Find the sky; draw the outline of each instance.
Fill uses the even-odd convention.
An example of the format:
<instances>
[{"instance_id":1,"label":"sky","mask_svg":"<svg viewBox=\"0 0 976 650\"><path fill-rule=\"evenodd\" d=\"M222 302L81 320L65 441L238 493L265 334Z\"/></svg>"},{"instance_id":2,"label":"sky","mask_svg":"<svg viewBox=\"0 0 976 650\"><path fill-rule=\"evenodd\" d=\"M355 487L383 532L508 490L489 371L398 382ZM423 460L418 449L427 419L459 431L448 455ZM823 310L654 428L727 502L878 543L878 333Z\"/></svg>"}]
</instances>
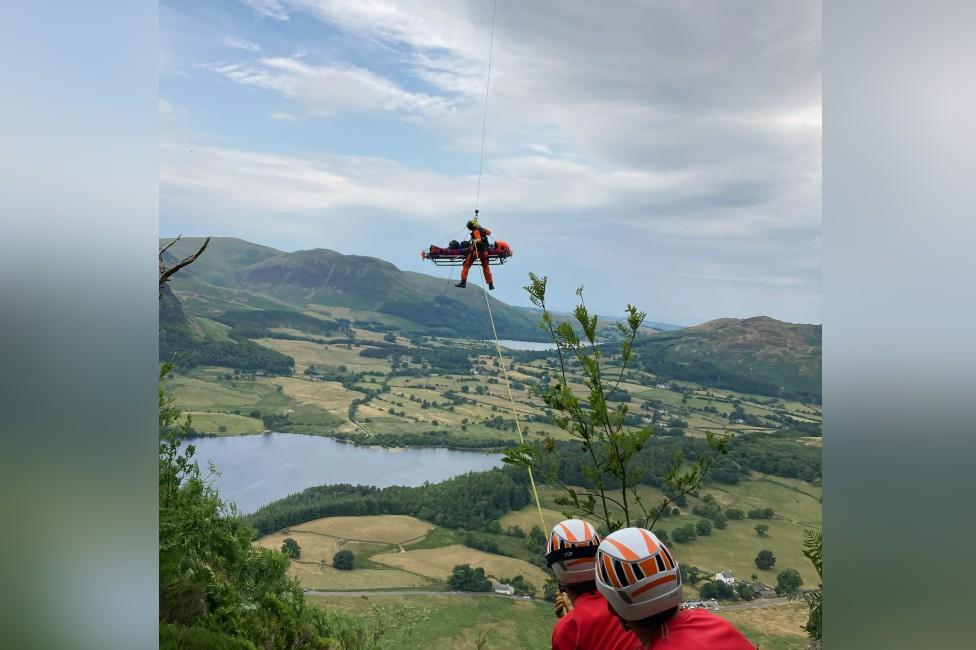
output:
<instances>
[{"instance_id":1,"label":"sky","mask_svg":"<svg viewBox=\"0 0 976 650\"><path fill-rule=\"evenodd\" d=\"M512 304L529 305L524 289L530 272L549 277L549 302L556 310L573 308L577 286L595 313L620 316L629 302L647 312L649 320L689 325L716 318L765 315L792 322L821 323L821 4L757 0L716 2L467 0L217 0L206 3L164 0L160 4L159 112L160 122L160 235L228 235L288 251L321 248L386 259L401 268L448 278L451 271L422 262L420 250L463 236L465 221L479 208L482 224L513 247L513 259L495 270L496 297Z\"/></svg>"}]
</instances>

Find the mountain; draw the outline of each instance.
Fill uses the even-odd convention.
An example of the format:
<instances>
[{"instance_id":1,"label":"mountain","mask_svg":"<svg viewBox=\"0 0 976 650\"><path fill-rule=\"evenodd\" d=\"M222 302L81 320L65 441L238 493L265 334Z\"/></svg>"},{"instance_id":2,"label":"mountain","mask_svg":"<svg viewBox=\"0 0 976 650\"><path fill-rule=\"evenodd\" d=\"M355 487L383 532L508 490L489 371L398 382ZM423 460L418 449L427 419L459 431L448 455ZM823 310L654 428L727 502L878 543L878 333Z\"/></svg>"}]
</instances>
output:
<instances>
[{"instance_id":1,"label":"mountain","mask_svg":"<svg viewBox=\"0 0 976 650\"><path fill-rule=\"evenodd\" d=\"M448 288L446 279L398 269L393 264L373 257L346 255L327 249L306 250L289 253L237 239L214 237L205 253L193 264L176 275L171 282L173 290L191 315L226 322L224 317L228 312L252 309L287 311L351 320L372 321L416 333L489 339L491 330L483 291L474 285L463 291ZM499 337L523 340L546 340L538 324L539 316L527 309L510 306L489 296ZM201 245L202 238L184 238L165 253L169 263L191 254Z\"/></svg>"},{"instance_id":2,"label":"mountain","mask_svg":"<svg viewBox=\"0 0 976 650\"><path fill-rule=\"evenodd\" d=\"M744 319L724 318L671 332L664 332L640 338L634 345L636 366L664 377L697 382L713 387L819 403L822 396L821 379L822 325L786 323L769 317L762 316Z\"/></svg>"}]
</instances>

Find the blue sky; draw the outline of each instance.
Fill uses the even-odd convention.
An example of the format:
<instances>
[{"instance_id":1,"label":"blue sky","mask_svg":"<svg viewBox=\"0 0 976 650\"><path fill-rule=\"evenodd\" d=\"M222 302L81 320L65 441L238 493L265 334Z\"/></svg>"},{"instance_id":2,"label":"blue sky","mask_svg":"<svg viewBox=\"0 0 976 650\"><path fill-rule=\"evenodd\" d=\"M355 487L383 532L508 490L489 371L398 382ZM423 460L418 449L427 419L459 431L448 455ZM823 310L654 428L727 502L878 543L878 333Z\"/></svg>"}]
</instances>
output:
<instances>
[{"instance_id":1,"label":"blue sky","mask_svg":"<svg viewBox=\"0 0 976 650\"><path fill-rule=\"evenodd\" d=\"M550 300L556 308L571 308L576 286L585 286L588 304L601 314L620 314L630 301L648 312L651 320L691 324L719 317L765 315L796 322L821 322L820 4L769 2L521 2L498 0L480 206L483 223L512 245L516 256L496 273L497 297L514 304L528 304L522 289L529 271L550 276ZM235 236L285 250L320 248L381 257L404 269L446 276L448 271L422 265L419 250L457 236L475 206L492 7L491 0L388 1L384 0L231 0L203 3L166 0L160 4L160 234Z\"/></svg>"}]
</instances>

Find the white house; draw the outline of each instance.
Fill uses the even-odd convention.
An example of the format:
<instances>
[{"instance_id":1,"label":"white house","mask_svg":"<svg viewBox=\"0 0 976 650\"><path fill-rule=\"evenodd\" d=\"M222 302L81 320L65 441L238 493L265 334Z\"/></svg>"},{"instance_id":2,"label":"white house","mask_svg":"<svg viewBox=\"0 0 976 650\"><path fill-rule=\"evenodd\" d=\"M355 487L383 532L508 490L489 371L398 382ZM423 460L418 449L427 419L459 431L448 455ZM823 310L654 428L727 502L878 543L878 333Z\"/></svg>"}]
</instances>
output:
<instances>
[{"instance_id":1,"label":"white house","mask_svg":"<svg viewBox=\"0 0 976 650\"><path fill-rule=\"evenodd\" d=\"M716 574L713 579L715 581L720 581L732 587L735 583L734 575L730 570L725 570L721 572Z\"/></svg>"}]
</instances>

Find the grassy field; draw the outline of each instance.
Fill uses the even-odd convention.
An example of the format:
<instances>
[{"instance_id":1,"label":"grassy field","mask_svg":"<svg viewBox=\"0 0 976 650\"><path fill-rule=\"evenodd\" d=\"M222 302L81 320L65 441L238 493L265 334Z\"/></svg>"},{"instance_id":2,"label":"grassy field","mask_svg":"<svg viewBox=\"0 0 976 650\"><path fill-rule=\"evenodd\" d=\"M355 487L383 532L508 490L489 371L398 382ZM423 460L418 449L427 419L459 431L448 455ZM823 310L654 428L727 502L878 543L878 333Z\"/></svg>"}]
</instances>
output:
<instances>
[{"instance_id":1,"label":"grassy field","mask_svg":"<svg viewBox=\"0 0 976 650\"><path fill-rule=\"evenodd\" d=\"M812 566L802 555L803 531L810 528L820 529L821 505L814 495L819 496L819 489L798 481L792 482L778 478L775 482L764 480L750 480L736 486L711 486L703 492L713 494L723 507L734 507L744 510L769 506L777 513L774 519L764 521L747 519L729 522L725 530L713 529L712 534L684 544L674 543L672 548L679 563L695 566L717 572L728 568L739 578L747 579L754 574L764 583L775 586L778 573L787 568L798 569L806 586L814 587L819 582ZM700 518L689 514L660 520L656 528L671 531L684 524L697 522ZM771 550L777 559L773 569L761 570L755 566L754 559L760 550ZM759 537L753 528L760 523L768 524L769 530L766 537ZM804 494L796 490L803 490L811 494Z\"/></svg>"},{"instance_id":2,"label":"grassy field","mask_svg":"<svg viewBox=\"0 0 976 650\"><path fill-rule=\"evenodd\" d=\"M310 341L278 339L255 339L256 343L290 356L295 360L295 373L301 376L310 365L323 369L335 370L339 365L345 365L351 372L366 371L378 371L386 373L390 371L390 362L384 359L363 357L359 354L363 348L359 345L351 344L347 348L346 344L324 344Z\"/></svg>"},{"instance_id":3,"label":"grassy field","mask_svg":"<svg viewBox=\"0 0 976 650\"><path fill-rule=\"evenodd\" d=\"M381 620L387 620L393 612L408 607L424 610L428 619L410 629L390 629L383 638L393 648L423 648L427 650L445 650L476 649L479 638L484 638L484 650L542 649L550 647L551 631L555 621L550 602L526 601L496 597L419 596L380 596L365 598L308 597L308 601L324 608L344 611L363 617L376 616Z\"/></svg>"},{"instance_id":4,"label":"grassy field","mask_svg":"<svg viewBox=\"0 0 976 650\"><path fill-rule=\"evenodd\" d=\"M804 603L798 602L762 608L725 612L720 610L716 613L734 624L745 636L762 650L806 650L809 646L809 641L802 627L806 622L809 610Z\"/></svg>"},{"instance_id":5,"label":"grassy field","mask_svg":"<svg viewBox=\"0 0 976 650\"><path fill-rule=\"evenodd\" d=\"M673 543L671 547L678 562L716 572L729 569L739 578L748 578L755 573L762 582L775 586L777 573L787 568L797 568L807 586L815 586L818 580L814 569L802 554L803 531L810 528L819 529L821 525L821 489L800 481L777 478L760 478L746 481L734 486L708 486L702 494L712 494L723 508L735 507L745 511L766 506L774 508L775 518L771 520L750 520L728 521L726 530L713 529L711 534L683 544ZM702 502L696 499L690 499L688 508L683 508L680 516L659 519L654 529L671 532L676 528L699 521L701 517L691 514L691 506ZM563 518L553 499L562 492L551 486L540 486L540 497L549 526ZM534 505L504 516L502 522L523 521L531 526L539 524ZM770 549L777 559L773 569L762 571L755 566L754 560L759 550ZM653 503L662 493L642 485L640 491L645 503ZM768 537L760 538L753 528L760 522L769 525Z\"/></svg>"},{"instance_id":6,"label":"grassy field","mask_svg":"<svg viewBox=\"0 0 976 650\"><path fill-rule=\"evenodd\" d=\"M336 538L310 533L305 533L293 530L268 535L256 540L255 545L279 551L285 538L292 538L299 544L301 551L300 560L304 562L325 563L331 565L334 556L341 548L340 541Z\"/></svg>"},{"instance_id":7,"label":"grassy field","mask_svg":"<svg viewBox=\"0 0 976 650\"><path fill-rule=\"evenodd\" d=\"M439 583L424 577L401 570L389 569L356 569L349 571L336 570L330 566L311 563L300 563L292 562L289 569L289 574L297 578L304 588L331 591L344 591L398 589L423 587L436 588Z\"/></svg>"},{"instance_id":8,"label":"grassy field","mask_svg":"<svg viewBox=\"0 0 976 650\"><path fill-rule=\"evenodd\" d=\"M196 320L202 327L207 337L218 341L227 342L233 341L229 335L230 326L207 318L199 317Z\"/></svg>"},{"instance_id":9,"label":"grassy field","mask_svg":"<svg viewBox=\"0 0 976 650\"><path fill-rule=\"evenodd\" d=\"M355 517L331 517L312 520L286 530L261 537L254 544L267 548L280 549L284 538L293 538L301 548L300 560L291 562L289 573L300 580L302 587L325 590L388 589L422 587L436 587L446 576L436 576L435 580L372 560L376 554L398 552L400 543L424 538L434 526L415 518L397 515ZM340 550L350 550L354 555L354 571L341 571L331 567L333 556Z\"/></svg>"},{"instance_id":10,"label":"grassy field","mask_svg":"<svg viewBox=\"0 0 976 650\"><path fill-rule=\"evenodd\" d=\"M527 562L532 553L519 538L481 533L516 558L491 554L462 546L463 534L451 529L438 528L410 516L385 516L324 518L296 526L289 531L262 538L258 543L277 549L285 536L293 536L303 549L302 559L321 559L328 563L338 548L348 548L356 553L357 565L378 571L335 572L329 567L304 567L294 570L305 586L326 589L370 589L431 584L445 580L455 565L465 563L485 568L487 573L497 578L522 574L541 590L546 573ZM795 484L755 480L727 488L706 490L725 506L734 505L743 509L768 504L777 512L776 518L764 522L770 527L767 537L759 537L754 530L757 520L728 521L727 528L684 544L672 543L672 550L679 562L713 572L729 569L740 579L749 579L753 574L767 584L776 585L776 574L787 568L797 568L808 587L818 584L817 576L802 554L802 535L806 528L820 525L819 501L796 490L807 490L816 495L818 489L799 482ZM534 505L500 518L503 527L518 525L527 531L539 523ZM684 524L697 522L700 518L689 513L660 520L655 528L669 532ZM755 566L754 557L762 549L772 550L777 560L773 569L763 571ZM547 507L544 511L549 528L564 517L556 510ZM541 496L547 506L559 491L543 486ZM354 539L373 543L356 547ZM653 491L647 487L645 498L653 498ZM689 588L687 596L693 597L696 589ZM407 552L399 552L401 543Z\"/></svg>"},{"instance_id":11,"label":"grassy field","mask_svg":"<svg viewBox=\"0 0 976 650\"><path fill-rule=\"evenodd\" d=\"M433 371L421 376L398 376L392 374L389 360L359 356L364 345L332 342L317 336L316 340L256 339L255 342L295 358L295 376L230 381L217 369L197 369L188 377L179 377L174 384L178 405L186 409L209 412L228 412L254 410L291 415L293 432L325 434L354 431L357 427L347 420L349 405L364 395L333 381L319 381L303 375L311 365L322 372L382 372L384 378L368 377L358 383L376 389L385 383L390 389L359 407L356 419L371 432L396 434L438 429L460 439L485 439L512 442L518 439L515 430L487 426L486 421L499 416L510 422L514 416L497 358L491 354L474 355L471 366L478 372L458 375ZM630 392L629 412L649 419L655 414L646 401L667 411L657 426L665 426L674 417L688 422L687 436L704 436L707 432L764 430L757 426L730 423L727 418L733 399L739 400L745 413L762 417L783 413L802 421L820 422L820 409L803 404L694 386L695 395L688 398L664 385L653 374L630 369L620 387ZM513 388L515 407L530 440L546 434L562 440L569 436L553 424L528 421L546 411L531 389L541 375L554 372L543 359L529 362L508 360L511 380L523 383ZM428 339L427 345L477 349L477 344L454 339ZM570 386L581 395L585 394L581 374L570 368ZM382 341L382 333L357 330L357 336L365 343ZM443 395L448 390L459 391L462 402L451 406ZM204 323L217 336L227 336L219 322ZM397 344L409 349L413 344L404 336L396 336ZM715 407L720 413L704 413L706 407ZM773 428L777 423L764 419ZM422 408L424 400L431 406Z\"/></svg>"},{"instance_id":12,"label":"grassy field","mask_svg":"<svg viewBox=\"0 0 976 650\"><path fill-rule=\"evenodd\" d=\"M369 619L387 620L393 612L408 606L425 612L428 620L409 629L391 629L383 638L391 647L418 648L445 650L475 649L477 639L483 636L487 644L483 647L504 650L515 648L548 648L555 620L550 602L523 601L491 597L421 596L376 596L367 597L308 597L309 602L327 609L339 610ZM806 650L807 640L800 627L806 620L806 607L801 602L756 609L716 613L731 622L761 650Z\"/></svg>"},{"instance_id":13,"label":"grassy field","mask_svg":"<svg viewBox=\"0 0 976 650\"><path fill-rule=\"evenodd\" d=\"M338 540L353 540L395 544L405 543L426 536L435 526L413 517L398 515L357 516L321 518L292 527L291 531L303 531L323 535L328 535Z\"/></svg>"},{"instance_id":14,"label":"grassy field","mask_svg":"<svg viewBox=\"0 0 976 650\"><path fill-rule=\"evenodd\" d=\"M265 429L263 422L259 419L234 414L218 413L199 411L185 411L184 413L191 417L193 429L202 432L229 435L242 435L260 433Z\"/></svg>"},{"instance_id":15,"label":"grassy field","mask_svg":"<svg viewBox=\"0 0 976 650\"><path fill-rule=\"evenodd\" d=\"M410 572L446 581L455 566L462 564L469 564L473 567L482 567L488 575L497 579L521 575L535 586L541 594L547 575L543 570L523 560L492 554L460 545L452 545L434 549L412 550L406 552L375 555L372 559L377 562L404 569Z\"/></svg>"},{"instance_id":16,"label":"grassy field","mask_svg":"<svg viewBox=\"0 0 976 650\"><path fill-rule=\"evenodd\" d=\"M534 527L542 527L540 522L538 509L532 504L518 511L511 512L500 518L499 522L504 530L512 526L519 526L527 533ZM547 528L543 530L544 534L548 534L549 530L557 523L565 519L559 510L543 508L542 514Z\"/></svg>"},{"instance_id":17,"label":"grassy field","mask_svg":"<svg viewBox=\"0 0 976 650\"><path fill-rule=\"evenodd\" d=\"M168 388L180 408L190 410L202 410L239 409L243 407L254 407L269 400L275 401L277 406L284 406L288 402L273 394L273 389L267 390L261 384L254 382L219 382L195 376L176 375L169 383Z\"/></svg>"}]
</instances>

